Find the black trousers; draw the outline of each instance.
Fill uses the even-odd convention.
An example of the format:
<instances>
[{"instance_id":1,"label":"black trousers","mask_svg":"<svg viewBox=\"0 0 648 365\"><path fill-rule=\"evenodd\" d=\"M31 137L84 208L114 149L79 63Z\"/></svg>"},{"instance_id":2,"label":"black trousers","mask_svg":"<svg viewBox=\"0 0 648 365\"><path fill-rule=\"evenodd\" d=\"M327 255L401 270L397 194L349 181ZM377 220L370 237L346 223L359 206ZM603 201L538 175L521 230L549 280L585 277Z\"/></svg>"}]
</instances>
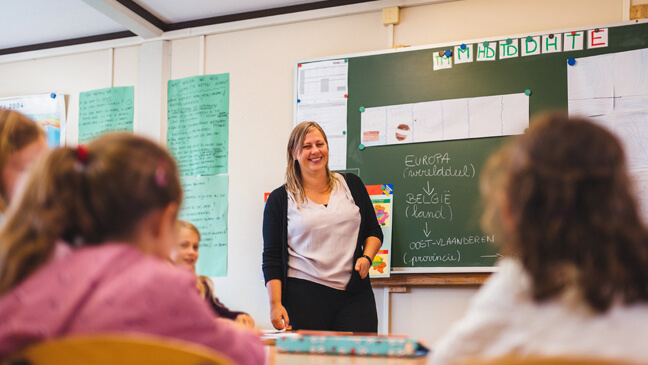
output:
<instances>
[{"instance_id":1,"label":"black trousers","mask_svg":"<svg viewBox=\"0 0 648 365\"><path fill-rule=\"evenodd\" d=\"M296 330L319 330L353 332L368 332L373 333L377 332L378 323L375 299L371 286L357 293L350 293L305 280L293 278L287 278L284 306L288 313L290 325Z\"/></svg>"}]
</instances>

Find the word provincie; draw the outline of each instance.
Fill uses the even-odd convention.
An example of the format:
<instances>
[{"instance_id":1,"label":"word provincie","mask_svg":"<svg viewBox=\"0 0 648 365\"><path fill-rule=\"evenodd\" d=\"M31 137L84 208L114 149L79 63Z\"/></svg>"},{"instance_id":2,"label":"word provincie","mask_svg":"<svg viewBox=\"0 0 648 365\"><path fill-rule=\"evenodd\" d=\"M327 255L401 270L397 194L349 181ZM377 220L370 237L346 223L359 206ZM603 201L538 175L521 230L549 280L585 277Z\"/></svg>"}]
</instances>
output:
<instances>
[{"instance_id":1,"label":"word provincie","mask_svg":"<svg viewBox=\"0 0 648 365\"><path fill-rule=\"evenodd\" d=\"M459 250L456 250L456 256L454 253L442 254L438 254L434 253L427 255L415 255L408 258L408 253L403 253L403 262L412 266L416 266L416 263L423 262L461 262L461 254Z\"/></svg>"}]
</instances>

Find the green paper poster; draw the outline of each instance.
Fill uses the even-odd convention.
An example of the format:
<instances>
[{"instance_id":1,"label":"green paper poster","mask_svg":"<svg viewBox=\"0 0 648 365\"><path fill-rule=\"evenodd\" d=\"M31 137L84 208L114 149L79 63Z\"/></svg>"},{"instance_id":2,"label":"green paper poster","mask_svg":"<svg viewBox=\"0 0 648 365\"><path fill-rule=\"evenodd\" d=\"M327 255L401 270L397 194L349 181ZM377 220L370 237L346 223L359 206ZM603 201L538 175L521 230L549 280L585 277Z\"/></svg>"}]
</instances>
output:
<instances>
[{"instance_id":1,"label":"green paper poster","mask_svg":"<svg viewBox=\"0 0 648 365\"><path fill-rule=\"evenodd\" d=\"M179 219L188 221L195 225L200 232L201 237L199 249L199 259L196 265L197 274L212 277L227 275L228 233L228 175L219 175L217 176L197 176L183 177L181 180L184 193L184 202L179 214Z\"/></svg>"},{"instance_id":2,"label":"green paper poster","mask_svg":"<svg viewBox=\"0 0 648 365\"><path fill-rule=\"evenodd\" d=\"M176 159L182 176L228 174L228 135L229 113L229 74L218 74L192 77L176 80L169 80L168 85L168 111L167 146Z\"/></svg>"},{"instance_id":3,"label":"green paper poster","mask_svg":"<svg viewBox=\"0 0 648 365\"><path fill-rule=\"evenodd\" d=\"M134 86L128 87L119 87L94 90L80 93L79 100L79 125L78 144L84 144L105 133L109 132L122 131L133 132L134 108Z\"/></svg>"}]
</instances>

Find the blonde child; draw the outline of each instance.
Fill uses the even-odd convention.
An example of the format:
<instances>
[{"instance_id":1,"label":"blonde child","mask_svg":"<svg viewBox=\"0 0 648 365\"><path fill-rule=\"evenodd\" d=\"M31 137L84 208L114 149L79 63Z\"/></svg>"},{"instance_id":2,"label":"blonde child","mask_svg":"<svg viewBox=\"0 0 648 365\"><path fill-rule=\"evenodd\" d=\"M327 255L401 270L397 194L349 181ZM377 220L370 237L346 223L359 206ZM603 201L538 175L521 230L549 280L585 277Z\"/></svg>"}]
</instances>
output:
<instances>
[{"instance_id":1,"label":"blonde child","mask_svg":"<svg viewBox=\"0 0 648 365\"><path fill-rule=\"evenodd\" d=\"M0 233L0 359L27 346L58 337L102 333L138 333L179 339L205 345L220 352L237 363L256 364L264 362L264 347L255 335L238 330L223 321L213 321L213 315L195 290L195 275L168 265L166 261L176 243L176 221L182 195L176 164L166 151L149 140L129 134L107 134L90 143L87 148L58 148L40 161L26 182L24 191L8 210L5 223Z\"/></svg>"},{"instance_id":2,"label":"blonde child","mask_svg":"<svg viewBox=\"0 0 648 365\"><path fill-rule=\"evenodd\" d=\"M178 220L178 244L173 259L174 264L190 269L194 274L196 271L195 265L199 257L199 247L201 236L199 230L190 222ZM220 302L214 295L214 290L212 281L207 276L196 276L197 281L196 285L201 296L210 306L219 317L234 321L242 326L253 328L255 323L251 316L243 312L237 311L232 311Z\"/></svg>"},{"instance_id":3,"label":"blonde child","mask_svg":"<svg viewBox=\"0 0 648 365\"><path fill-rule=\"evenodd\" d=\"M24 177L38 157L42 156L47 150L47 146L44 132L38 124L22 114L15 111L0 108L0 171L2 175L0 179L0 215L5 212L17 189Z\"/></svg>"}]
</instances>

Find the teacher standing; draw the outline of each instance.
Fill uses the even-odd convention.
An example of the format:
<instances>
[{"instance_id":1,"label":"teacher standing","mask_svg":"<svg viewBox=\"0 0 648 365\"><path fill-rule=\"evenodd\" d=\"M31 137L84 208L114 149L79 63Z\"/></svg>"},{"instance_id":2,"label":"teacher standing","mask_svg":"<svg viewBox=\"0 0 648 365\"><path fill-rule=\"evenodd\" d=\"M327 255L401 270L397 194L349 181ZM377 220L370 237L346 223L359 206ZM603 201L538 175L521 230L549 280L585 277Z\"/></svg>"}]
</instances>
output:
<instances>
[{"instance_id":1,"label":"teacher standing","mask_svg":"<svg viewBox=\"0 0 648 365\"><path fill-rule=\"evenodd\" d=\"M294 128L290 136L287 148L287 166L284 185L274 190L268 198L264 212L263 231L264 242L263 261L263 270L270 302L272 324L277 329L303 329L360 332L377 332L377 314L375 301L368 274L374 257L380 248L383 235L366 188L358 176L351 174L332 173L328 166L329 153L326 135L316 122L303 122Z\"/></svg>"}]
</instances>

